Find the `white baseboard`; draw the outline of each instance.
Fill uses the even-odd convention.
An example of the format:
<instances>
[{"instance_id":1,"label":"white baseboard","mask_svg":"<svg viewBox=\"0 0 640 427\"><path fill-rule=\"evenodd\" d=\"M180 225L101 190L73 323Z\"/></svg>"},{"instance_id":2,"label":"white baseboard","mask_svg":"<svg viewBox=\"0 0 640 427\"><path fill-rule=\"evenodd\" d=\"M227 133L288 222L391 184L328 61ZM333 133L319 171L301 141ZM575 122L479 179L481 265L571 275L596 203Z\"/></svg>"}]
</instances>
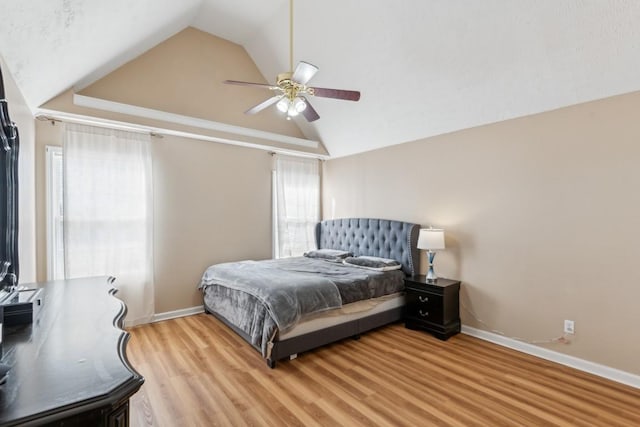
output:
<instances>
[{"instance_id":1,"label":"white baseboard","mask_svg":"<svg viewBox=\"0 0 640 427\"><path fill-rule=\"evenodd\" d=\"M153 319L152 317L151 323L182 317L188 316L196 314L203 313L204 311L204 306L197 306L194 307L176 310L168 312L154 314Z\"/></svg>"},{"instance_id":2,"label":"white baseboard","mask_svg":"<svg viewBox=\"0 0 640 427\"><path fill-rule=\"evenodd\" d=\"M461 332L468 335L528 354L548 360L586 372L640 389L640 376L572 356L520 341L494 333L463 325Z\"/></svg>"}]
</instances>

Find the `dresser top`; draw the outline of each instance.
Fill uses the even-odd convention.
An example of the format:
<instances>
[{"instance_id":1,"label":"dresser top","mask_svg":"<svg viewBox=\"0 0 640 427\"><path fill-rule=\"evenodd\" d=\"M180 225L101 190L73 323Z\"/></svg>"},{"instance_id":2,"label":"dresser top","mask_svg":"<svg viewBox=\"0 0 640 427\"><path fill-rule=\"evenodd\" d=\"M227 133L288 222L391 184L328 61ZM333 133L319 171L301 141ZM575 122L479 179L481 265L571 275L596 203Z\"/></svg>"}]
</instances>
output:
<instances>
[{"instance_id":1,"label":"dresser top","mask_svg":"<svg viewBox=\"0 0 640 427\"><path fill-rule=\"evenodd\" d=\"M114 404L138 390L144 380L129 364L126 358L125 349L129 334L119 328L127 311L124 303L113 296L115 290L111 284L112 278L100 277L44 282L33 286L44 288L44 302L40 314L33 324L6 328L3 346L3 363L12 366L6 383L0 387L0 425L20 425L38 419L38 423L54 421L73 414L81 408L97 407Z\"/></svg>"}]
</instances>

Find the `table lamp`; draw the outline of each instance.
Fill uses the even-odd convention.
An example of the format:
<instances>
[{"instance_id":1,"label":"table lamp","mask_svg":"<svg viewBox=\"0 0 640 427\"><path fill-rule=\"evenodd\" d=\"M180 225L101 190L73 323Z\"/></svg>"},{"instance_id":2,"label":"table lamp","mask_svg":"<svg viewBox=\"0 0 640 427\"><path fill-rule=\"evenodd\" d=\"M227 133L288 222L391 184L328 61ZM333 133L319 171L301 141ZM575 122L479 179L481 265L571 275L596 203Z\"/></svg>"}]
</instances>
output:
<instances>
[{"instance_id":1,"label":"table lamp","mask_svg":"<svg viewBox=\"0 0 640 427\"><path fill-rule=\"evenodd\" d=\"M426 276L427 282L437 282L437 277L434 271L433 264L435 255L435 251L445 249L444 233L444 229L435 229L430 227L428 228L420 229L417 245L417 248L427 250L427 253L429 265L428 271Z\"/></svg>"}]
</instances>

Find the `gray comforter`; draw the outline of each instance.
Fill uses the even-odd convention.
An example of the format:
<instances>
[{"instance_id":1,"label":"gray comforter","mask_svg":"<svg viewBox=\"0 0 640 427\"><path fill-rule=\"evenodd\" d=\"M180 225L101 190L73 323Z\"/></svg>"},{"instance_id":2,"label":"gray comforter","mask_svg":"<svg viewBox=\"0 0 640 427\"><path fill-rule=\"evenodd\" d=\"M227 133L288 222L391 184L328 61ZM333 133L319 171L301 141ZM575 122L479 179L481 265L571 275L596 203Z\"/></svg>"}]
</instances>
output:
<instances>
[{"instance_id":1,"label":"gray comforter","mask_svg":"<svg viewBox=\"0 0 640 427\"><path fill-rule=\"evenodd\" d=\"M204 302L208 310L220 315L242 332L252 345L261 350L264 357L269 357L269 346L278 331L284 332L293 327L304 316L339 307L344 304L397 292L404 288L403 273L399 271L379 272L352 267L317 259L298 257L275 260L246 261L213 265L206 270L199 287L205 293Z\"/></svg>"}]
</instances>

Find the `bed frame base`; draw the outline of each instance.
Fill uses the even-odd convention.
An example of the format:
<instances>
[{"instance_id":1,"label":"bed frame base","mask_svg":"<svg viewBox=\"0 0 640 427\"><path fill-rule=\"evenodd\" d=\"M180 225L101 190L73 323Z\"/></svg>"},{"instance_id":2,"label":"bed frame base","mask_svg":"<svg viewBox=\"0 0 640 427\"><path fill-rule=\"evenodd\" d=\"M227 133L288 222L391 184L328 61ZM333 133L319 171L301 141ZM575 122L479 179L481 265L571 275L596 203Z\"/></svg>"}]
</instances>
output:
<instances>
[{"instance_id":1,"label":"bed frame base","mask_svg":"<svg viewBox=\"0 0 640 427\"><path fill-rule=\"evenodd\" d=\"M321 346L339 341L346 338L360 339L361 334L385 325L396 322L402 319L404 307L397 307L390 310L362 318L354 320L325 329L312 332L281 341L275 341L271 353L271 358L267 360L267 364L270 368L274 368L277 360L289 358L293 355L314 349Z\"/></svg>"}]
</instances>

